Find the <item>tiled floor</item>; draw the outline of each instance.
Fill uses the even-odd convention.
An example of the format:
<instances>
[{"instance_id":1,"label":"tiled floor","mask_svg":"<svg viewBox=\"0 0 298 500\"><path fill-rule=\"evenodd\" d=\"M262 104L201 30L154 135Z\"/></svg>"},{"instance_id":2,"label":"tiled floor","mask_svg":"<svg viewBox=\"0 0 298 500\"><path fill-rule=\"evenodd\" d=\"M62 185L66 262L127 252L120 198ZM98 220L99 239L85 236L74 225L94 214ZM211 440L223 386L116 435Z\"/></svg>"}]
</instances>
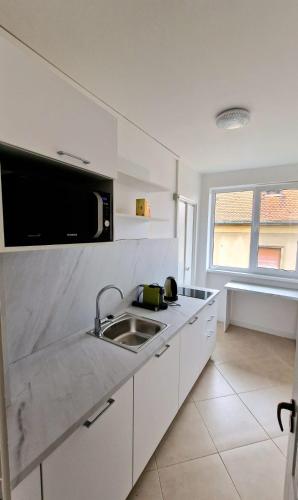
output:
<instances>
[{"instance_id":1,"label":"tiled floor","mask_svg":"<svg viewBox=\"0 0 298 500\"><path fill-rule=\"evenodd\" d=\"M216 350L190 394L129 497L128 500L282 500L287 437L280 432L276 422L276 406L279 401L290 399L294 363L295 345L293 341L257 332L231 326L228 333L224 334L219 324Z\"/></svg>"}]
</instances>

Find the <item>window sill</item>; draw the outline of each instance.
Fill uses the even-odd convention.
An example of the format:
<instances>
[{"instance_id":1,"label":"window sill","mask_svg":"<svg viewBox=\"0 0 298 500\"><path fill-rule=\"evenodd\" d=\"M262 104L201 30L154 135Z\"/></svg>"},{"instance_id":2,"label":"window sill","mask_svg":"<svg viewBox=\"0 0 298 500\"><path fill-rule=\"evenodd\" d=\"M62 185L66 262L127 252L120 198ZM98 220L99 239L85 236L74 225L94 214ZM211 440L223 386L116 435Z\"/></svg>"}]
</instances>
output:
<instances>
[{"instance_id":1,"label":"window sill","mask_svg":"<svg viewBox=\"0 0 298 500\"><path fill-rule=\"evenodd\" d=\"M231 275L237 277L250 278L257 279L263 281L271 281L281 282L289 284L296 284L298 283L298 279L296 278L288 278L277 276L272 276L261 274L257 274L249 273L238 271L209 268L205 271L208 273L221 274Z\"/></svg>"}]
</instances>

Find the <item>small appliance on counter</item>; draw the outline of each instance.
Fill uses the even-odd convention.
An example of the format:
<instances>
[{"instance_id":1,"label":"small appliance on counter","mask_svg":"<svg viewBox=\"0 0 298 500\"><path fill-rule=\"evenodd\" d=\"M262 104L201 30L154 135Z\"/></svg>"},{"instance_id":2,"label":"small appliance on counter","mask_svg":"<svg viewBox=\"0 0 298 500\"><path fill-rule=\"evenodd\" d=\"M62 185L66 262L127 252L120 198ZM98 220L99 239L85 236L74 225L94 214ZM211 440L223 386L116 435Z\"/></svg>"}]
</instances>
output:
<instances>
[{"instance_id":1,"label":"small appliance on counter","mask_svg":"<svg viewBox=\"0 0 298 500\"><path fill-rule=\"evenodd\" d=\"M133 306L139 307L155 311L167 309L168 305L164 300L164 288L157 284L144 284L138 286L137 297L136 301L131 302Z\"/></svg>"},{"instance_id":2,"label":"small appliance on counter","mask_svg":"<svg viewBox=\"0 0 298 500\"><path fill-rule=\"evenodd\" d=\"M177 289L177 284L175 278L171 276L170 276L166 278L164 286L165 292L164 296L164 300L167 302L175 302L178 300Z\"/></svg>"}]
</instances>

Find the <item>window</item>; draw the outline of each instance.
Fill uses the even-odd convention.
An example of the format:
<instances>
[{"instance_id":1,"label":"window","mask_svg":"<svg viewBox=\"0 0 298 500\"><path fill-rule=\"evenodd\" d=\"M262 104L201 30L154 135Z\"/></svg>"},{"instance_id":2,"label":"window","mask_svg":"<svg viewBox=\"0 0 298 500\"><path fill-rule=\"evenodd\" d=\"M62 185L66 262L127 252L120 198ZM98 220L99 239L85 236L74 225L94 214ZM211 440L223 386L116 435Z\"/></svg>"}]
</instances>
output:
<instances>
[{"instance_id":1,"label":"window","mask_svg":"<svg viewBox=\"0 0 298 500\"><path fill-rule=\"evenodd\" d=\"M259 246L258 253L258 267L277 269L280 269L281 259L281 248L265 247Z\"/></svg>"},{"instance_id":2,"label":"window","mask_svg":"<svg viewBox=\"0 0 298 500\"><path fill-rule=\"evenodd\" d=\"M196 217L197 207L195 203L179 196L177 198L177 225L178 247L178 283L188 285L192 284L194 273L195 237L196 231Z\"/></svg>"},{"instance_id":3,"label":"window","mask_svg":"<svg viewBox=\"0 0 298 500\"><path fill-rule=\"evenodd\" d=\"M209 267L215 269L224 269L289 277L298 277L298 186L295 182L287 185L275 186L258 186L242 188L211 190L211 218Z\"/></svg>"},{"instance_id":4,"label":"window","mask_svg":"<svg viewBox=\"0 0 298 500\"><path fill-rule=\"evenodd\" d=\"M227 267L248 268L249 264L251 234L253 195L253 191L234 191L236 192L218 193L215 194L215 209L214 232L213 259L213 264L217 266ZM239 206L243 208L239 212Z\"/></svg>"}]
</instances>

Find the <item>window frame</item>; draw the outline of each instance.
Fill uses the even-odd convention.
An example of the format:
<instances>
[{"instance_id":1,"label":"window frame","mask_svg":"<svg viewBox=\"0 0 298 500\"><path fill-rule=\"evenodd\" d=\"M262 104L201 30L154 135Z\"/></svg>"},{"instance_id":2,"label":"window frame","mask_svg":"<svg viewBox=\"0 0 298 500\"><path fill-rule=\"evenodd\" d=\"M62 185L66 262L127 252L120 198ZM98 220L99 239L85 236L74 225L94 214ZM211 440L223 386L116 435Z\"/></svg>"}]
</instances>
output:
<instances>
[{"instance_id":1,"label":"window frame","mask_svg":"<svg viewBox=\"0 0 298 500\"><path fill-rule=\"evenodd\" d=\"M298 180L293 182L260 184L220 187L214 187L209 190L208 230L207 253L207 271L220 271L253 275L291 279L298 280L298 246L297 244L296 263L296 271L279 270L281 269L260 268L257 264L258 260L259 226L260 224L260 206L261 192L271 190L298 189ZM231 267L214 265L213 264L214 226L215 216L216 193L240 192L243 191L253 191L252 217L251 226L250 253L249 264L248 268Z\"/></svg>"}]
</instances>

